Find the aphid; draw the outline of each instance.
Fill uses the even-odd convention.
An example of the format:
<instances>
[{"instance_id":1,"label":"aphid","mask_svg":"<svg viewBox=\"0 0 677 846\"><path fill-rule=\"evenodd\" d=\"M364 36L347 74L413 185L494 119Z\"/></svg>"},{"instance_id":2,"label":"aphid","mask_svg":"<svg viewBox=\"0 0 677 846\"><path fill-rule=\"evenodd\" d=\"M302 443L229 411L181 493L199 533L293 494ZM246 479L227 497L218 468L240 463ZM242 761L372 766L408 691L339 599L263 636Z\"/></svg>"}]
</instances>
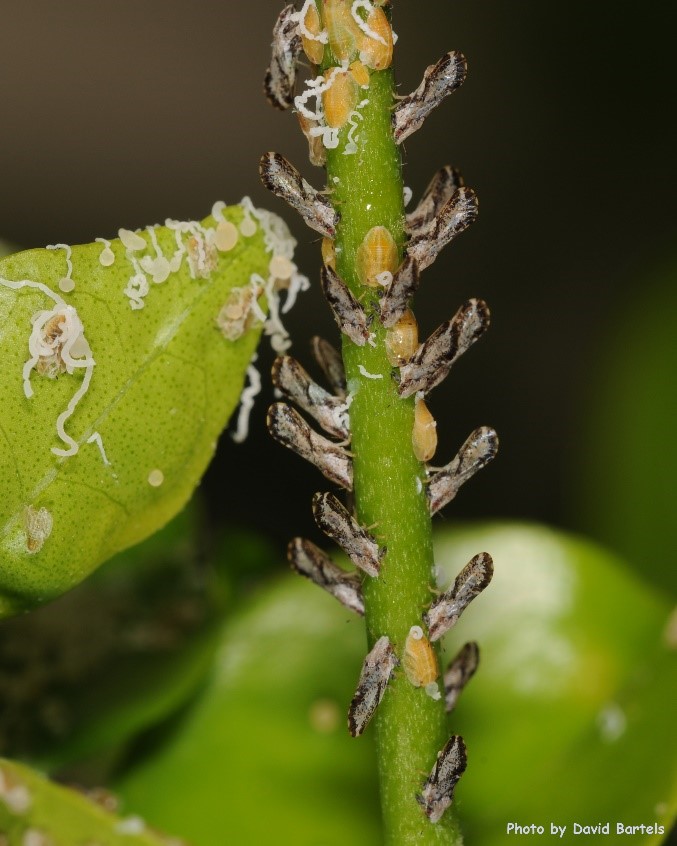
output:
<instances>
[{"instance_id":1,"label":"aphid","mask_svg":"<svg viewBox=\"0 0 677 846\"><path fill-rule=\"evenodd\" d=\"M324 339L318 336L314 336L311 340L311 351L317 363L320 367L332 390L337 394L345 397L347 389L346 378L341 356L337 350L328 342Z\"/></svg>"},{"instance_id":2,"label":"aphid","mask_svg":"<svg viewBox=\"0 0 677 846\"><path fill-rule=\"evenodd\" d=\"M330 267L336 272L336 255L335 244L333 240L329 238L323 238L321 244L321 253L324 265Z\"/></svg>"},{"instance_id":3,"label":"aphid","mask_svg":"<svg viewBox=\"0 0 677 846\"><path fill-rule=\"evenodd\" d=\"M405 217L405 230L410 237L419 234L435 218L457 190L465 185L459 170L447 165L436 172L423 194L416 208Z\"/></svg>"},{"instance_id":4,"label":"aphid","mask_svg":"<svg viewBox=\"0 0 677 846\"><path fill-rule=\"evenodd\" d=\"M378 577L382 560L388 550L384 547L380 548L374 537L355 520L335 496L330 493L315 493L312 502L313 514L318 527L341 547L356 565L368 575L374 578Z\"/></svg>"},{"instance_id":5,"label":"aphid","mask_svg":"<svg viewBox=\"0 0 677 846\"><path fill-rule=\"evenodd\" d=\"M438 440L436 428L436 422L426 405L423 399L417 398L415 403L414 424L412 434L412 445L414 453L417 459L422 462L430 461L434 455L437 447Z\"/></svg>"},{"instance_id":6,"label":"aphid","mask_svg":"<svg viewBox=\"0 0 677 846\"><path fill-rule=\"evenodd\" d=\"M356 268L359 279L362 284L371 287L378 287L379 283L376 277L383 272L393 273L397 268L399 262L397 245L388 229L383 226L375 226L368 231L357 250L356 261Z\"/></svg>"},{"instance_id":7,"label":"aphid","mask_svg":"<svg viewBox=\"0 0 677 846\"><path fill-rule=\"evenodd\" d=\"M403 667L408 680L414 687L423 687L428 695L435 700L440 699L441 696L437 682L439 671L437 660L433 647L420 626L415 625L411 627L406 639L403 660Z\"/></svg>"},{"instance_id":8,"label":"aphid","mask_svg":"<svg viewBox=\"0 0 677 846\"><path fill-rule=\"evenodd\" d=\"M478 668L479 662L479 645L475 642L467 642L449 664L444 674L445 707L447 714L453 710L461 693Z\"/></svg>"},{"instance_id":9,"label":"aphid","mask_svg":"<svg viewBox=\"0 0 677 846\"><path fill-rule=\"evenodd\" d=\"M483 300L471 299L461 306L453 318L440 326L416 351L409 362L400 368L400 384L398 390L401 397L406 398L417 392L428 393L446 377L455 361L475 343L489 327L490 315L488 307Z\"/></svg>"},{"instance_id":10,"label":"aphid","mask_svg":"<svg viewBox=\"0 0 677 846\"><path fill-rule=\"evenodd\" d=\"M412 311L408 308L399 320L386 332L385 344L386 354L389 362L394 366L400 367L407 362L418 348L418 324Z\"/></svg>"},{"instance_id":11,"label":"aphid","mask_svg":"<svg viewBox=\"0 0 677 846\"><path fill-rule=\"evenodd\" d=\"M340 62L351 59L356 58L364 37L362 32L351 14L349 6L346 0L325 0L324 7L324 19L328 34L330 47L336 59Z\"/></svg>"},{"instance_id":12,"label":"aphid","mask_svg":"<svg viewBox=\"0 0 677 846\"><path fill-rule=\"evenodd\" d=\"M317 421L326 432L342 440L347 440L350 436L348 408L346 402L341 398L334 396L314 382L298 361L289 356L280 356L275 360L272 370L272 382L281 392L285 398L291 401Z\"/></svg>"},{"instance_id":13,"label":"aphid","mask_svg":"<svg viewBox=\"0 0 677 846\"><path fill-rule=\"evenodd\" d=\"M460 87L465 80L467 72L467 60L460 52L453 51L444 55L437 63L426 68L422 81L417 89L402 99L394 109L392 117L394 139L398 145L413 133L418 130L432 110L438 106L442 100Z\"/></svg>"},{"instance_id":14,"label":"aphid","mask_svg":"<svg viewBox=\"0 0 677 846\"><path fill-rule=\"evenodd\" d=\"M460 487L495 457L498 451L498 436L494 429L487 427L480 427L472 432L451 462L431 477L427 489L428 501L431 514L435 514L455 497Z\"/></svg>"},{"instance_id":15,"label":"aphid","mask_svg":"<svg viewBox=\"0 0 677 846\"><path fill-rule=\"evenodd\" d=\"M264 92L266 97L271 105L281 110L285 110L292 105L294 87L296 75L296 63L302 47L302 43L295 15L296 11L294 5L290 4L281 11L273 29L273 35L271 63L264 80Z\"/></svg>"},{"instance_id":16,"label":"aphid","mask_svg":"<svg viewBox=\"0 0 677 846\"><path fill-rule=\"evenodd\" d=\"M423 619L428 628L431 641L435 642L454 626L471 601L487 587L493 577L493 561L489 553L480 553L472 558L459 574L451 588L433 602L429 610L424 614Z\"/></svg>"},{"instance_id":17,"label":"aphid","mask_svg":"<svg viewBox=\"0 0 677 846\"><path fill-rule=\"evenodd\" d=\"M326 163L326 149L323 142L321 133L315 132L320 126L320 122L309 118L300 111L296 111L297 118L301 129L308 143L309 159L312 165L323 167Z\"/></svg>"},{"instance_id":18,"label":"aphid","mask_svg":"<svg viewBox=\"0 0 677 846\"><path fill-rule=\"evenodd\" d=\"M413 235L407 246L407 253L418 262L421 271L430 266L443 248L472 224L478 215L478 202L476 194L472 189L465 187L460 187L432 219L429 224Z\"/></svg>"},{"instance_id":19,"label":"aphid","mask_svg":"<svg viewBox=\"0 0 677 846\"><path fill-rule=\"evenodd\" d=\"M352 460L342 448L312 430L296 411L284 403L275 403L268 409L267 426L270 433L276 440L294 451L303 458L316 466L325 477L347 490L352 490L353 479Z\"/></svg>"},{"instance_id":20,"label":"aphid","mask_svg":"<svg viewBox=\"0 0 677 846\"><path fill-rule=\"evenodd\" d=\"M358 24L366 36L362 41L360 52L360 59L363 64L375 70L383 70L391 66L393 53L393 31L382 8L375 6L369 11L365 24L360 18ZM352 15L358 21L357 7L360 5L367 8L372 4L363 1L360 3L352 2Z\"/></svg>"},{"instance_id":21,"label":"aphid","mask_svg":"<svg viewBox=\"0 0 677 846\"><path fill-rule=\"evenodd\" d=\"M419 286L420 276L418 265L415 259L406 254L403 262L396 271L380 302L380 311L381 321L386 328L393 327L407 312L409 302Z\"/></svg>"},{"instance_id":22,"label":"aphid","mask_svg":"<svg viewBox=\"0 0 677 846\"><path fill-rule=\"evenodd\" d=\"M331 86L326 89L322 95L322 100L326 124L335 129L343 127L357 104L359 96L359 87L352 75L347 70L334 75Z\"/></svg>"},{"instance_id":23,"label":"aphid","mask_svg":"<svg viewBox=\"0 0 677 846\"><path fill-rule=\"evenodd\" d=\"M259 170L263 184L274 194L285 201L300 214L308 226L326 237L334 237L336 225L339 218L328 199L310 185L291 164L288 160L278 153L270 152L263 155L260 161Z\"/></svg>"},{"instance_id":24,"label":"aphid","mask_svg":"<svg viewBox=\"0 0 677 846\"><path fill-rule=\"evenodd\" d=\"M365 612L360 576L355 573L347 573L339 567L321 550L308 540L298 537L289 542L287 555L291 567L297 572L328 592L347 608L362 616Z\"/></svg>"},{"instance_id":25,"label":"aphid","mask_svg":"<svg viewBox=\"0 0 677 846\"><path fill-rule=\"evenodd\" d=\"M364 309L342 279L331 267L324 266L321 273L321 280L324 293L336 321L342 333L347 335L357 346L364 346L370 337L368 320Z\"/></svg>"},{"instance_id":26,"label":"aphid","mask_svg":"<svg viewBox=\"0 0 677 846\"><path fill-rule=\"evenodd\" d=\"M24 509L23 516L23 525L26 537L26 548L29 553L34 554L39 552L50 535L53 527L53 518L51 513L44 507L37 509L32 506L28 506Z\"/></svg>"},{"instance_id":27,"label":"aphid","mask_svg":"<svg viewBox=\"0 0 677 846\"><path fill-rule=\"evenodd\" d=\"M387 636L381 636L365 658L355 694L349 707L348 720L350 734L354 737L360 736L366 727L383 697L384 693L398 663L395 653Z\"/></svg>"},{"instance_id":28,"label":"aphid","mask_svg":"<svg viewBox=\"0 0 677 846\"><path fill-rule=\"evenodd\" d=\"M302 16L300 29L303 49L307 57L313 64L318 65L322 62L324 54L324 44L327 39L326 33L322 39L321 23L319 13L314 0L312 2L305 4L301 12Z\"/></svg>"},{"instance_id":29,"label":"aphid","mask_svg":"<svg viewBox=\"0 0 677 846\"><path fill-rule=\"evenodd\" d=\"M459 736L453 736L438 753L436 761L430 774L424 783L421 793L415 796L431 823L437 823L441 818L448 807L452 804L454 788L465 770L467 765L467 754L464 740Z\"/></svg>"}]
</instances>

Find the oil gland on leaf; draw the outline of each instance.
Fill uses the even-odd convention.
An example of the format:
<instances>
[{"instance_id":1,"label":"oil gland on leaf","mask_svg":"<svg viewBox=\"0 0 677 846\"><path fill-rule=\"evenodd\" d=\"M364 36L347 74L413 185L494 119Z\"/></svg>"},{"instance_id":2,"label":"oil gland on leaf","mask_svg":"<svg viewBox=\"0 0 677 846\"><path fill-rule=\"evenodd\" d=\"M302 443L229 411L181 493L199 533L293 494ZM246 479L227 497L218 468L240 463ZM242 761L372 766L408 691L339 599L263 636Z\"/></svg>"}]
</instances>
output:
<instances>
[{"instance_id":1,"label":"oil gland on leaf","mask_svg":"<svg viewBox=\"0 0 677 846\"><path fill-rule=\"evenodd\" d=\"M266 316L260 308L250 330L245 323L254 305L248 301L241 305L243 324L229 340L216 320L237 289L269 294L271 257L293 255L293 241L281 219L256 209L247 201L243 208L215 204L213 215L202 221L174 221L137 231L120 230L120 237L65 249L30 250L0 259L0 311L9 316L1 324L3 423L0 467L3 489L0 518L0 618L58 595L76 584L107 558L153 533L177 513L191 495L213 454L215 443L239 399L245 375ZM246 238L234 237L233 230L247 219L255 233Z\"/></svg>"}]
</instances>

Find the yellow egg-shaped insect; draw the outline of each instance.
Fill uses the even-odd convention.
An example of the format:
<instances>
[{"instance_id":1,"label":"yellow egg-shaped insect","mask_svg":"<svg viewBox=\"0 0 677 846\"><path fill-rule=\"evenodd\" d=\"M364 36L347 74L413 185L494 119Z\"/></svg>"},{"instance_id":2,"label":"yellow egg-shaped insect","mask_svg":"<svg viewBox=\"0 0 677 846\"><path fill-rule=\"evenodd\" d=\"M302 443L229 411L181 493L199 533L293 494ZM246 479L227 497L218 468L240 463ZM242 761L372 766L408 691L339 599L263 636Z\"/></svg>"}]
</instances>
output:
<instances>
[{"instance_id":1,"label":"yellow egg-shaped insect","mask_svg":"<svg viewBox=\"0 0 677 846\"><path fill-rule=\"evenodd\" d=\"M329 39L329 44L336 59L340 61L356 58L365 36L351 14L351 3L346 0L325 0L324 9L324 17Z\"/></svg>"},{"instance_id":2,"label":"yellow egg-shaped insect","mask_svg":"<svg viewBox=\"0 0 677 846\"><path fill-rule=\"evenodd\" d=\"M334 77L331 85L322 95L323 108L327 125L334 128L341 128L347 121L350 114L357 105L359 94L359 87L350 73L346 72L338 72Z\"/></svg>"},{"instance_id":3,"label":"yellow egg-shaped insect","mask_svg":"<svg viewBox=\"0 0 677 846\"><path fill-rule=\"evenodd\" d=\"M387 331L385 343L387 357L392 366L402 366L412 357L418 346L418 327L416 319L412 311L408 309L397 323Z\"/></svg>"},{"instance_id":4,"label":"yellow egg-shaped insect","mask_svg":"<svg viewBox=\"0 0 677 846\"><path fill-rule=\"evenodd\" d=\"M324 265L333 269L336 270L336 255L335 244L333 240L326 237L322 239L321 246L321 253Z\"/></svg>"},{"instance_id":5,"label":"yellow egg-shaped insect","mask_svg":"<svg viewBox=\"0 0 677 846\"><path fill-rule=\"evenodd\" d=\"M349 71L359 86L364 87L369 85L370 79L369 71L363 63L359 61L355 61L349 65Z\"/></svg>"},{"instance_id":6,"label":"yellow egg-shaped insect","mask_svg":"<svg viewBox=\"0 0 677 846\"><path fill-rule=\"evenodd\" d=\"M382 8L374 7L367 19L367 29L377 37L366 35L363 40L360 52L360 60L367 66L375 70L383 70L389 67L392 61L393 51L393 36L392 29Z\"/></svg>"},{"instance_id":7,"label":"yellow egg-shaped insect","mask_svg":"<svg viewBox=\"0 0 677 846\"><path fill-rule=\"evenodd\" d=\"M324 44L315 38L310 38L306 35L302 35L302 45L307 57L313 64L318 65L322 62L324 53ZM321 23L319 13L314 2L307 9L303 22L304 28L314 36L318 36L321 31Z\"/></svg>"},{"instance_id":8,"label":"yellow egg-shaped insect","mask_svg":"<svg viewBox=\"0 0 677 846\"><path fill-rule=\"evenodd\" d=\"M436 427L436 422L426 405L423 399L416 399L415 408L414 424L412 432L412 443L414 454L419 461L424 462L430 461L434 455L436 450L438 441Z\"/></svg>"},{"instance_id":9,"label":"yellow egg-shaped insect","mask_svg":"<svg viewBox=\"0 0 677 846\"><path fill-rule=\"evenodd\" d=\"M435 682L439 675L439 670L436 656L433 647L420 626L412 626L406 638L403 660L403 667L407 678L414 687L426 687Z\"/></svg>"},{"instance_id":10,"label":"yellow egg-shaped insect","mask_svg":"<svg viewBox=\"0 0 677 846\"><path fill-rule=\"evenodd\" d=\"M356 260L356 268L359 280L364 286L377 287L380 283L376 277L385 272L393 273L399 265L399 260L397 246L389 230L383 226L375 226L367 232L357 251Z\"/></svg>"}]
</instances>

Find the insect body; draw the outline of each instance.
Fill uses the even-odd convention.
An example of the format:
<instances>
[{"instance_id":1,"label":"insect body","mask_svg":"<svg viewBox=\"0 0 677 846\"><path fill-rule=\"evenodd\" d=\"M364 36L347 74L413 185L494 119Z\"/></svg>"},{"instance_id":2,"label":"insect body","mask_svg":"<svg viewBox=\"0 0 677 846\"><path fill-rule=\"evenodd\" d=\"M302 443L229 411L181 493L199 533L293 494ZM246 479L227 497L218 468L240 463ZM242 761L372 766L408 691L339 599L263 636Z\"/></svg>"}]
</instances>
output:
<instances>
[{"instance_id":1,"label":"insect body","mask_svg":"<svg viewBox=\"0 0 677 846\"><path fill-rule=\"evenodd\" d=\"M407 397L418 392L428 393L445 378L456 360L475 343L488 328L490 319L489 309L483 300L471 299L462 306L453 318L440 326L418 349L407 364L400 369L400 384L398 389L401 397Z\"/></svg>"},{"instance_id":2,"label":"insect body","mask_svg":"<svg viewBox=\"0 0 677 846\"><path fill-rule=\"evenodd\" d=\"M437 660L433 647L420 626L411 627L406 639L403 661L403 667L408 680L414 687L423 687L431 698L436 699L442 698L437 683L439 672Z\"/></svg>"},{"instance_id":3,"label":"insect body","mask_svg":"<svg viewBox=\"0 0 677 846\"><path fill-rule=\"evenodd\" d=\"M421 271L432 264L441 250L455 238L469 227L478 216L478 203L476 194L472 189L465 187L460 187L435 215L426 226L422 227L414 233L407 246L407 253L417 260Z\"/></svg>"},{"instance_id":4,"label":"insect body","mask_svg":"<svg viewBox=\"0 0 677 846\"><path fill-rule=\"evenodd\" d=\"M491 581L493 574L493 561L489 553L480 553L472 558L459 574L456 579L453 586L433 603L423 619L429 629L431 641L436 641L455 625L463 612L475 597L479 595Z\"/></svg>"},{"instance_id":5,"label":"insect body","mask_svg":"<svg viewBox=\"0 0 677 846\"><path fill-rule=\"evenodd\" d=\"M291 567L298 573L309 579L332 595L347 608L363 616L365 611L360 578L357 574L345 572L339 567L321 550L309 541L298 537L290 542L288 548L288 559Z\"/></svg>"},{"instance_id":6,"label":"insect body","mask_svg":"<svg viewBox=\"0 0 677 846\"><path fill-rule=\"evenodd\" d=\"M352 517L335 496L329 493L315 493L312 503L314 517L319 528L342 547L356 566L372 577L378 577L382 559L386 553L386 548L379 548L378 544L371 534L366 530Z\"/></svg>"},{"instance_id":7,"label":"insect body","mask_svg":"<svg viewBox=\"0 0 677 846\"><path fill-rule=\"evenodd\" d=\"M365 659L354 697L350 705L348 716L348 721L350 734L354 737L361 735L366 727L383 697L388 683L398 662L388 636L381 636Z\"/></svg>"},{"instance_id":8,"label":"insect body","mask_svg":"<svg viewBox=\"0 0 677 846\"><path fill-rule=\"evenodd\" d=\"M468 682L476 672L479 662L479 648L477 642L468 642L461 649L449 665L444 674L445 708L448 714L453 710L460 695Z\"/></svg>"},{"instance_id":9,"label":"insect body","mask_svg":"<svg viewBox=\"0 0 677 846\"><path fill-rule=\"evenodd\" d=\"M400 367L410 360L412 356L418 348L418 324L412 311L408 308L402 316L386 333L385 346L388 359L392 365Z\"/></svg>"},{"instance_id":10,"label":"insect body","mask_svg":"<svg viewBox=\"0 0 677 846\"><path fill-rule=\"evenodd\" d=\"M487 427L480 427L472 432L462 446L453 460L441 470L432 476L427 489L430 510L433 515L451 501L456 495L461 486L494 458L498 451L498 436L494 429Z\"/></svg>"},{"instance_id":11,"label":"insect body","mask_svg":"<svg viewBox=\"0 0 677 846\"><path fill-rule=\"evenodd\" d=\"M431 460L435 453L438 441L436 427L436 422L433 417L423 399L417 398L415 405L414 427L412 433L412 444L415 456L420 462L427 462Z\"/></svg>"},{"instance_id":12,"label":"insect body","mask_svg":"<svg viewBox=\"0 0 677 846\"><path fill-rule=\"evenodd\" d=\"M393 133L396 143L400 143L420 128L427 116L445 98L461 86L465 80L467 72L467 61L461 53L453 51L446 54L434 65L429 66L424 73L423 80L417 89L399 102L393 113Z\"/></svg>"},{"instance_id":13,"label":"insect body","mask_svg":"<svg viewBox=\"0 0 677 846\"><path fill-rule=\"evenodd\" d=\"M380 302L380 314L383 325L387 328L393 327L403 316L408 309L409 301L418 288L420 279L418 264L410 255L405 255L404 261L396 271Z\"/></svg>"},{"instance_id":14,"label":"insect body","mask_svg":"<svg viewBox=\"0 0 677 846\"><path fill-rule=\"evenodd\" d=\"M278 17L273 32L272 52L271 63L264 80L264 92L270 104L281 110L287 110L292 104L297 62L302 46L301 38L299 34L294 5L290 4L284 8Z\"/></svg>"},{"instance_id":15,"label":"insect body","mask_svg":"<svg viewBox=\"0 0 677 846\"><path fill-rule=\"evenodd\" d=\"M334 237L338 216L328 199L315 189L303 178L295 167L283 156L277 153L270 152L263 155L260 161L259 170L263 184L274 194L284 200L299 213L310 228L327 237Z\"/></svg>"},{"instance_id":16,"label":"insect body","mask_svg":"<svg viewBox=\"0 0 677 846\"><path fill-rule=\"evenodd\" d=\"M406 215L405 228L409 236L420 234L440 212L456 191L464 185L463 179L459 171L448 165L436 172L415 209L410 213Z\"/></svg>"},{"instance_id":17,"label":"insect body","mask_svg":"<svg viewBox=\"0 0 677 846\"><path fill-rule=\"evenodd\" d=\"M364 309L338 274L330 266L324 266L321 275L322 286L327 300L342 333L347 335L357 346L364 346L370 336L368 320Z\"/></svg>"},{"instance_id":18,"label":"insect body","mask_svg":"<svg viewBox=\"0 0 677 846\"><path fill-rule=\"evenodd\" d=\"M431 823L437 823L441 818L448 807L452 804L454 788L466 768L467 762L466 748L463 739L459 736L452 736L448 742L438 754L437 759L430 774L426 780L420 794L415 797Z\"/></svg>"},{"instance_id":19,"label":"insect body","mask_svg":"<svg viewBox=\"0 0 677 846\"><path fill-rule=\"evenodd\" d=\"M337 350L328 342L324 339L318 336L314 336L311 340L311 351L329 384L336 394L345 396L347 391L346 378L341 357Z\"/></svg>"},{"instance_id":20,"label":"insect body","mask_svg":"<svg viewBox=\"0 0 677 846\"><path fill-rule=\"evenodd\" d=\"M356 257L356 268L361 284L372 287L378 287L379 282L377 277L385 272L391 274L396 270L398 263L398 253L397 246L389 230L383 226L375 226L368 231L358 249Z\"/></svg>"},{"instance_id":21,"label":"insect body","mask_svg":"<svg viewBox=\"0 0 677 846\"><path fill-rule=\"evenodd\" d=\"M316 420L326 432L344 441L350 438L348 411L346 401L332 395L311 379L300 363L290 356L280 356L275 360L272 370L273 383L283 395Z\"/></svg>"},{"instance_id":22,"label":"insect body","mask_svg":"<svg viewBox=\"0 0 677 846\"><path fill-rule=\"evenodd\" d=\"M352 490L352 460L340 447L312 430L296 411L284 403L275 403L269 407L267 422L269 432L276 440L294 451L303 458L316 466L325 477L348 490Z\"/></svg>"}]
</instances>

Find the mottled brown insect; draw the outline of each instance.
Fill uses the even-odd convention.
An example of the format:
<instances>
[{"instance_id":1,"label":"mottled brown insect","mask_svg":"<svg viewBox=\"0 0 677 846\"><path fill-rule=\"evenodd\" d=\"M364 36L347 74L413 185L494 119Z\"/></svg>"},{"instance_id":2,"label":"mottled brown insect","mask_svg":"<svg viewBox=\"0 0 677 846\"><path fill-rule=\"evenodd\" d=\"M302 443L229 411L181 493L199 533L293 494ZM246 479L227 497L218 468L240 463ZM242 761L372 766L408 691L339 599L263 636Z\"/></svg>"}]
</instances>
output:
<instances>
[{"instance_id":1,"label":"mottled brown insect","mask_svg":"<svg viewBox=\"0 0 677 846\"><path fill-rule=\"evenodd\" d=\"M385 547L380 548L374 537L355 520L337 498L330 493L315 493L312 502L313 514L318 527L341 547L351 559L355 565L368 575L374 578L378 577L382 560L387 551Z\"/></svg>"},{"instance_id":2,"label":"mottled brown insect","mask_svg":"<svg viewBox=\"0 0 677 846\"><path fill-rule=\"evenodd\" d=\"M268 409L267 426L270 433L275 439L314 465L330 480L347 490L351 490L353 482L352 460L342 448L312 430L296 411L284 403L275 403Z\"/></svg>"},{"instance_id":3,"label":"mottled brown insect","mask_svg":"<svg viewBox=\"0 0 677 846\"><path fill-rule=\"evenodd\" d=\"M270 104L276 108L286 111L292 104L296 72L297 60L302 48L302 42L298 30L298 25L295 16L295 6L291 4L284 8L278 17L273 30L272 52L271 63L264 80L264 92Z\"/></svg>"},{"instance_id":4,"label":"mottled brown insect","mask_svg":"<svg viewBox=\"0 0 677 846\"><path fill-rule=\"evenodd\" d=\"M440 326L416 351L409 362L401 367L400 374L399 395L405 398L419 392L427 393L440 383L448 374L455 361L479 339L489 327L490 315L488 307L483 300L471 299L462 306L453 318Z\"/></svg>"},{"instance_id":5,"label":"mottled brown insect","mask_svg":"<svg viewBox=\"0 0 677 846\"><path fill-rule=\"evenodd\" d=\"M452 51L444 55L437 63L426 68L423 79L418 88L400 101L394 110L392 118L394 139L398 144L418 130L432 110L438 106L442 100L460 87L465 80L467 72L467 61L461 52Z\"/></svg>"},{"instance_id":6,"label":"mottled brown insect","mask_svg":"<svg viewBox=\"0 0 677 846\"><path fill-rule=\"evenodd\" d=\"M296 359L289 356L279 356L275 361L272 368L272 381L285 398L291 401L316 420L325 431L342 440L349 440L350 434L348 408L344 399L332 395L313 380Z\"/></svg>"},{"instance_id":7,"label":"mottled brown insect","mask_svg":"<svg viewBox=\"0 0 677 846\"><path fill-rule=\"evenodd\" d=\"M438 640L455 625L463 612L475 597L479 595L489 584L493 575L493 561L489 553L480 553L472 558L459 574L451 588L432 603L428 612L424 614L423 619L429 630L430 640L434 642Z\"/></svg>"},{"instance_id":8,"label":"mottled brown insect","mask_svg":"<svg viewBox=\"0 0 677 846\"><path fill-rule=\"evenodd\" d=\"M398 662L388 636L381 636L365 659L354 697L350 705L348 716L348 721L350 734L354 737L361 735L366 727L383 697L387 686L393 674Z\"/></svg>"},{"instance_id":9,"label":"mottled brown insect","mask_svg":"<svg viewBox=\"0 0 677 846\"><path fill-rule=\"evenodd\" d=\"M358 346L364 346L370 336L368 319L364 309L342 279L331 267L326 266L322 268L321 279L323 290L326 298L341 332L346 335Z\"/></svg>"},{"instance_id":10,"label":"mottled brown insect","mask_svg":"<svg viewBox=\"0 0 677 846\"><path fill-rule=\"evenodd\" d=\"M451 712L455 707L461 693L478 668L480 655L478 643L474 642L468 642L461 649L450 663L444 674L445 708L447 713Z\"/></svg>"},{"instance_id":11,"label":"mottled brown insect","mask_svg":"<svg viewBox=\"0 0 677 846\"><path fill-rule=\"evenodd\" d=\"M480 427L472 432L451 462L431 477L427 489L428 501L431 514L435 514L455 497L460 487L495 457L498 451L499 442L496 431L489 427Z\"/></svg>"},{"instance_id":12,"label":"mottled brown insect","mask_svg":"<svg viewBox=\"0 0 677 846\"><path fill-rule=\"evenodd\" d=\"M299 213L309 227L327 237L334 238L337 222L339 217L326 197L316 190L303 178L295 167L282 155L274 152L268 152L261 157L259 171L264 186L277 196L285 201Z\"/></svg>"},{"instance_id":13,"label":"mottled brown insect","mask_svg":"<svg viewBox=\"0 0 677 846\"><path fill-rule=\"evenodd\" d=\"M447 165L436 172L423 194L416 208L405 217L405 230L410 237L420 234L442 210L457 190L464 186L464 182L460 172L451 166Z\"/></svg>"},{"instance_id":14,"label":"mottled brown insect","mask_svg":"<svg viewBox=\"0 0 677 846\"><path fill-rule=\"evenodd\" d=\"M320 122L311 119L303 115L301 111L296 112L299 125L308 143L309 160L313 165L321 167L326 164L326 149L322 140L321 134L312 132L320 126Z\"/></svg>"},{"instance_id":15,"label":"mottled brown insect","mask_svg":"<svg viewBox=\"0 0 677 846\"><path fill-rule=\"evenodd\" d=\"M333 596L345 607L363 617L365 609L360 577L355 573L347 573L339 567L321 550L317 546L305 539L297 537L290 542L288 548L288 558L290 565L296 572L310 580Z\"/></svg>"},{"instance_id":16,"label":"mottled brown insect","mask_svg":"<svg viewBox=\"0 0 677 846\"><path fill-rule=\"evenodd\" d=\"M345 396L347 390L346 377L340 353L328 342L324 339L318 336L314 336L311 340L311 352L330 386L335 393L341 396Z\"/></svg>"},{"instance_id":17,"label":"mottled brown insect","mask_svg":"<svg viewBox=\"0 0 677 846\"><path fill-rule=\"evenodd\" d=\"M419 270L423 270L432 264L441 250L471 225L478 216L478 201L475 192L467 187L461 187L452 196L426 226L422 228L412 236L407 246L407 253L418 262Z\"/></svg>"},{"instance_id":18,"label":"mottled brown insect","mask_svg":"<svg viewBox=\"0 0 677 846\"><path fill-rule=\"evenodd\" d=\"M467 765L467 756L466 749L463 739L459 736L452 736L439 753L432 770L425 782L421 793L415 796L431 823L437 823L441 818L446 810L452 803L454 790Z\"/></svg>"},{"instance_id":19,"label":"mottled brown insect","mask_svg":"<svg viewBox=\"0 0 677 846\"><path fill-rule=\"evenodd\" d=\"M380 302L380 314L383 325L387 328L393 327L404 315L408 311L410 301L419 286L420 276L418 264L408 253L402 263L396 271Z\"/></svg>"}]
</instances>

